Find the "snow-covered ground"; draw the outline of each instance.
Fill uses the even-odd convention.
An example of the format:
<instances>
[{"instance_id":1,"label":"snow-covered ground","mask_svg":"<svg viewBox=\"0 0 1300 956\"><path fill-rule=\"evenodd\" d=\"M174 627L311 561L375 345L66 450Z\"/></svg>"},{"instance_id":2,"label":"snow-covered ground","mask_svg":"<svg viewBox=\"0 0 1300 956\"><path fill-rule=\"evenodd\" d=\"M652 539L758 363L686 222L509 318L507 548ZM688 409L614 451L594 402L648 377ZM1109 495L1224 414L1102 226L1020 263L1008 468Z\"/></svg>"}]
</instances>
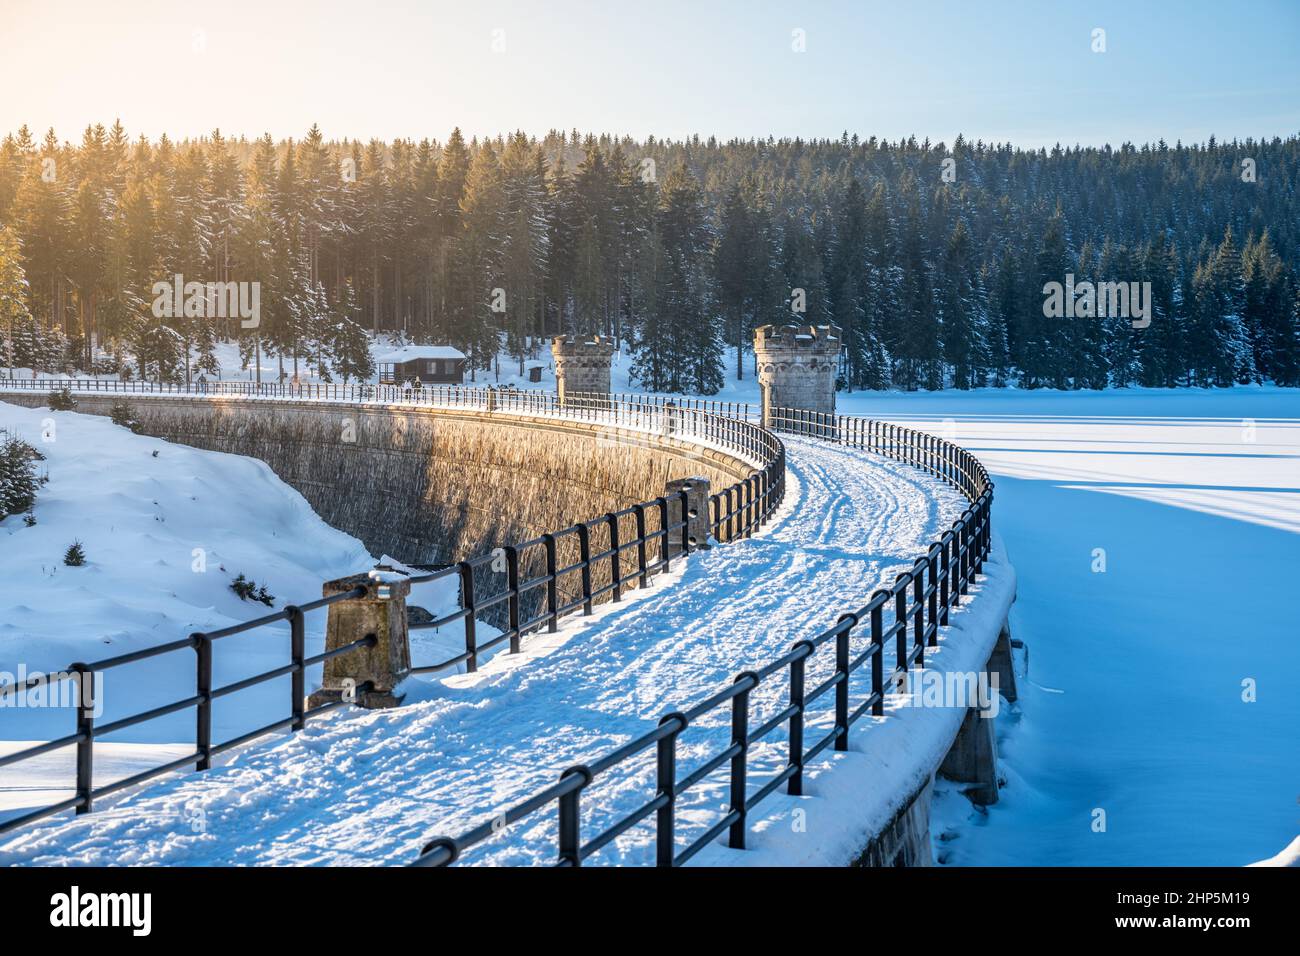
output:
<instances>
[{"instance_id":1,"label":"snow-covered ground","mask_svg":"<svg viewBox=\"0 0 1300 956\"><path fill-rule=\"evenodd\" d=\"M501 654L478 673L411 685L411 705L393 711L339 713L311 723L303 733L253 745L207 774L172 777L79 819L39 825L0 843L0 862L229 864L252 863L396 863L409 861L423 840L436 833L457 834L552 781L566 766L592 758L654 726L663 712L705 698L741 669L771 660L797 639L827 628L843 610L864 603L874 589L887 583L948 526L963 504L959 495L909 467L813 442L791 441L789 499L771 524L753 539L699 553L668 578L589 619L568 618L559 635L535 637L516 658ZM588 793L588 833L648 800L650 760L604 775ZM553 859L553 811L511 828L468 857L466 862L535 863ZM714 823L726 798L726 770L711 775L679 804L679 829L683 842ZM683 772L726 746L728 731L725 707L686 732L679 753ZM645 862L653 855L652 832L643 826L628 833L593 862ZM750 758L755 786L785 763L784 734L776 734ZM788 688L776 679L755 692L754 722L783 707ZM809 674L810 685L830 671L832 654L821 652Z\"/></svg>"},{"instance_id":2,"label":"snow-covered ground","mask_svg":"<svg viewBox=\"0 0 1300 956\"><path fill-rule=\"evenodd\" d=\"M319 597L322 581L363 570L375 564L359 541L321 522L304 499L256 459L199 450L132 433L102 417L0 404L0 427L27 440L46 457L40 467L50 480L39 492L31 527L18 515L0 522L0 679L11 682L20 673L61 671L74 661L96 661L259 617L272 609L238 597L229 584L241 572L267 588L278 607ZM109 672L104 678L102 723L176 700L194 688L194 654L175 652ZM97 785L177 757L175 741L193 740L193 711L188 709L112 734L97 749ZM67 749L0 770L0 813L66 798L72 781L72 750ZM214 652L215 680L221 685L288 663L288 629L283 623L221 640ZM214 739L225 740L288 715L290 687L287 677L234 694L214 708ZM0 752L23 749L22 741L46 740L72 733L75 718L70 707L0 706ZM418 663L451 655L435 632L419 631L413 650ZM439 582L437 594L418 591L414 601L441 615L454 605L457 595ZM324 611L308 615L308 654L323 650ZM74 539L83 543L86 565L65 567L62 556Z\"/></svg>"}]
</instances>

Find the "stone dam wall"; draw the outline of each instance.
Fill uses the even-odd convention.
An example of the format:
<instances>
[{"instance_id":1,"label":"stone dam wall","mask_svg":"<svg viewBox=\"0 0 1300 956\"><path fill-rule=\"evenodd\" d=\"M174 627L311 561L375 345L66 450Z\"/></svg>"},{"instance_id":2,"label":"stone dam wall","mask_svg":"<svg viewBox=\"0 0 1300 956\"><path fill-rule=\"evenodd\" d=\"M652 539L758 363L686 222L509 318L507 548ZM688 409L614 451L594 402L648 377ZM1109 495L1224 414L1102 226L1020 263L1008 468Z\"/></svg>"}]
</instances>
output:
<instances>
[{"instance_id":1,"label":"stone dam wall","mask_svg":"<svg viewBox=\"0 0 1300 956\"><path fill-rule=\"evenodd\" d=\"M715 492L752 473L748 463L668 436L652 436L593 423L468 410L234 398L77 394L78 412L108 416L115 401L128 400L145 434L196 447L258 458L301 494L327 524L358 537L376 557L384 553L411 564L444 564L478 555L495 547L516 543L662 495L669 480L697 476L708 477ZM2 393L0 400L29 407L45 407L46 394ZM621 541L635 535L630 516L619 524ZM608 538L592 533L592 552L608 547ZM635 565L635 555L624 553L624 566ZM649 517L649 529L658 528L657 517Z\"/></svg>"}]
</instances>

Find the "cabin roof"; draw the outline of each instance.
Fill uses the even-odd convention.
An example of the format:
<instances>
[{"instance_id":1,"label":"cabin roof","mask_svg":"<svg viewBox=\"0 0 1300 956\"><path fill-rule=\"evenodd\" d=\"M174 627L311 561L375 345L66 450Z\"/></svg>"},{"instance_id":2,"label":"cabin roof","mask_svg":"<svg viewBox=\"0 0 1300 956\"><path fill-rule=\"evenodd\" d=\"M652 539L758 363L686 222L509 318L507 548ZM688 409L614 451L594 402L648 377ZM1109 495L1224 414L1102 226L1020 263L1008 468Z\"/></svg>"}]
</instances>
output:
<instances>
[{"instance_id":1,"label":"cabin roof","mask_svg":"<svg viewBox=\"0 0 1300 956\"><path fill-rule=\"evenodd\" d=\"M414 360L425 359L464 360L466 356L458 350L450 346L442 345L413 345L387 351L375 356L375 361L383 363L402 363Z\"/></svg>"}]
</instances>

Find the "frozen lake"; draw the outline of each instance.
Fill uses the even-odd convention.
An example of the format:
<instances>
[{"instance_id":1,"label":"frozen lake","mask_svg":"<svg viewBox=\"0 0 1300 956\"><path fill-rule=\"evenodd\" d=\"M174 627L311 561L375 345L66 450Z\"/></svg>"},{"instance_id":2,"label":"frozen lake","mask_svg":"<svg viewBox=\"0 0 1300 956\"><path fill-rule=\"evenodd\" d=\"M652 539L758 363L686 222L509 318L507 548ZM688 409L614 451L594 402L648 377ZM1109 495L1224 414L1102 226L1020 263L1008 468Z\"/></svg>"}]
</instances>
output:
<instances>
[{"instance_id":1,"label":"frozen lake","mask_svg":"<svg viewBox=\"0 0 1300 956\"><path fill-rule=\"evenodd\" d=\"M1238 388L1225 392L993 393L841 397L840 410L939 429L980 457L996 480L994 520L1019 575L1019 599L1012 612L1012 633L1028 645L1028 674L1020 678L1020 704L999 716L999 749L1006 781L1001 801L984 815L950 789L935 802L936 857L952 865L1241 865L1276 854L1300 832L1300 694L1300 647L1293 605L1300 557L1300 393Z\"/></svg>"}]
</instances>

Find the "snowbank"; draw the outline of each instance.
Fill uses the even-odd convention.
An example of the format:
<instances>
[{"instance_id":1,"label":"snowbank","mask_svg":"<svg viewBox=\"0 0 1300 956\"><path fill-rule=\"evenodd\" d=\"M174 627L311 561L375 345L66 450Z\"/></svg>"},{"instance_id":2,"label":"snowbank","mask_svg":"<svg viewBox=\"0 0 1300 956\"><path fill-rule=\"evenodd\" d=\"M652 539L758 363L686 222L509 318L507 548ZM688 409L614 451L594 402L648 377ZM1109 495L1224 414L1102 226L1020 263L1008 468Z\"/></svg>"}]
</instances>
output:
<instances>
[{"instance_id":1,"label":"snowbank","mask_svg":"<svg viewBox=\"0 0 1300 956\"><path fill-rule=\"evenodd\" d=\"M50 479L39 491L30 528L19 515L0 522L0 672L59 672L75 661L96 661L259 617L271 609L255 600L241 600L229 585L241 573L267 589L276 606L319 598L322 581L369 568L374 562L357 540L327 526L314 514L300 494L281 482L264 463L253 459L198 450L134 434L102 417L0 404L0 426L26 439L46 457L39 467ZM109 671L103 683L104 722L176 699L194 686L194 656L174 653ZM100 784L154 764L171 743L193 740L193 713L185 710L114 734L95 749ZM224 640L214 656L217 680L223 684L286 662L289 632L282 624ZM68 749L0 770L0 809L48 803L38 791L58 783L65 789L71 784L72 751ZM289 706L289 684L279 680L234 695L215 709L214 731L220 741L284 716ZM0 707L0 741L42 740L71 733L74 717L69 707ZM323 649L324 614L308 615L309 654ZM74 540L82 542L87 558L84 567L64 566L63 553Z\"/></svg>"},{"instance_id":2,"label":"snowbank","mask_svg":"<svg viewBox=\"0 0 1300 956\"><path fill-rule=\"evenodd\" d=\"M1273 857L1250 864L1253 867L1300 867L1300 836L1298 836L1286 847Z\"/></svg>"}]
</instances>

